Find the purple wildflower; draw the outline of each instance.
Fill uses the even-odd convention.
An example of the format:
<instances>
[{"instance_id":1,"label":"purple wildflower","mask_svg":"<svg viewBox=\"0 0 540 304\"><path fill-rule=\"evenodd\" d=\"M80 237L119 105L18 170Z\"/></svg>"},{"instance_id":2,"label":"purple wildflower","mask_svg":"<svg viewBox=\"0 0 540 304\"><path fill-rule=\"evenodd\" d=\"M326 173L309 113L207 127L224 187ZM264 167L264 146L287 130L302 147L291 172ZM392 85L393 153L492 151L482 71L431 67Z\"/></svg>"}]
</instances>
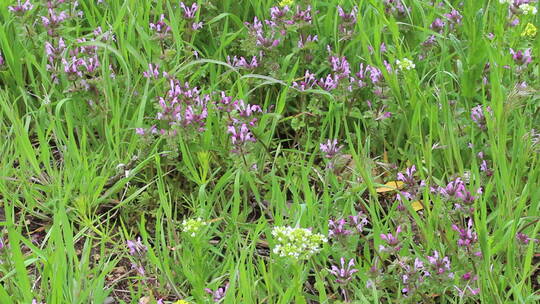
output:
<instances>
[{"instance_id":1,"label":"purple wildflower","mask_svg":"<svg viewBox=\"0 0 540 304\"><path fill-rule=\"evenodd\" d=\"M360 211L357 215L349 216L349 225L352 227L356 228L356 229L358 233L362 233L364 228L369 222L369 221L365 215L361 212Z\"/></svg>"},{"instance_id":2,"label":"purple wildflower","mask_svg":"<svg viewBox=\"0 0 540 304\"><path fill-rule=\"evenodd\" d=\"M350 12L350 13L345 12L341 6L337 7L339 17L340 17L339 31L347 37L344 38L347 38L352 35L355 26L357 22L357 18L358 10L357 6L354 6Z\"/></svg>"},{"instance_id":3,"label":"purple wildflower","mask_svg":"<svg viewBox=\"0 0 540 304\"><path fill-rule=\"evenodd\" d=\"M143 72L143 76L146 78L150 78L157 79L159 76L159 65L154 65L151 63L150 62L148 66L149 68L147 71Z\"/></svg>"},{"instance_id":4,"label":"purple wildflower","mask_svg":"<svg viewBox=\"0 0 540 304\"><path fill-rule=\"evenodd\" d=\"M320 150L325 153L325 157L328 158L332 158L338 154L344 146L338 146L338 142L336 138L332 140L328 139L325 143L321 143L320 146Z\"/></svg>"},{"instance_id":5,"label":"purple wildflower","mask_svg":"<svg viewBox=\"0 0 540 304\"><path fill-rule=\"evenodd\" d=\"M180 2L180 6L183 10L184 11L183 16L186 19L194 19L197 11L198 11L199 7L197 3L193 3L191 7L186 6L184 3L185 2Z\"/></svg>"},{"instance_id":6,"label":"purple wildflower","mask_svg":"<svg viewBox=\"0 0 540 304\"><path fill-rule=\"evenodd\" d=\"M159 97L158 101L159 101L160 110L157 114L157 119L169 122L169 125L195 126L199 132L204 129L205 123L208 113L207 108L207 104L210 98L210 95L202 95L198 87L190 88L188 82L182 85L177 79L169 79L170 88L165 97Z\"/></svg>"},{"instance_id":7,"label":"purple wildflower","mask_svg":"<svg viewBox=\"0 0 540 304\"><path fill-rule=\"evenodd\" d=\"M84 59L80 58L72 57L70 61L69 61L64 58L62 60L64 71L71 79L78 77L82 77L83 76L82 69L85 65L85 63Z\"/></svg>"},{"instance_id":8,"label":"purple wildflower","mask_svg":"<svg viewBox=\"0 0 540 304\"><path fill-rule=\"evenodd\" d=\"M310 24L311 24L312 20L312 14L311 16L312 9L310 5L308 5L305 10L301 10L299 6L297 6L296 11L296 12L293 16L293 20L296 22L304 22Z\"/></svg>"},{"instance_id":9,"label":"purple wildflower","mask_svg":"<svg viewBox=\"0 0 540 304\"><path fill-rule=\"evenodd\" d=\"M300 35L300 37L297 44L298 48L301 49L305 48L306 45L314 42L318 41L318 36L316 35L308 35L305 39L303 35Z\"/></svg>"},{"instance_id":10,"label":"purple wildflower","mask_svg":"<svg viewBox=\"0 0 540 304\"><path fill-rule=\"evenodd\" d=\"M477 275L473 275L473 273L472 272L468 272L464 274L461 277L462 280L465 281L475 281L479 278L478 277Z\"/></svg>"},{"instance_id":11,"label":"purple wildflower","mask_svg":"<svg viewBox=\"0 0 540 304\"><path fill-rule=\"evenodd\" d=\"M56 60L61 54L65 49L66 47L65 43L62 37L59 38L59 39L56 47L54 47L52 43L48 42L49 41L45 42L45 51L48 61L47 68L48 70L52 70L52 66L55 62Z\"/></svg>"},{"instance_id":12,"label":"purple wildflower","mask_svg":"<svg viewBox=\"0 0 540 304\"><path fill-rule=\"evenodd\" d=\"M270 49L271 48L273 48L279 45L280 41L279 39L274 39L274 33L271 33L271 35L267 37L266 37L261 34L260 34L256 36L256 42L257 46L259 46Z\"/></svg>"},{"instance_id":13,"label":"purple wildflower","mask_svg":"<svg viewBox=\"0 0 540 304\"><path fill-rule=\"evenodd\" d=\"M512 21L510 21L509 26L512 27L517 27L515 26L519 25L520 21L520 19L516 17L517 18L512 19Z\"/></svg>"},{"instance_id":14,"label":"purple wildflower","mask_svg":"<svg viewBox=\"0 0 540 304\"><path fill-rule=\"evenodd\" d=\"M148 249L142 242L140 237L139 237L135 240L128 240L127 243L126 243L130 253L130 255L135 256L140 256L144 254Z\"/></svg>"},{"instance_id":15,"label":"purple wildflower","mask_svg":"<svg viewBox=\"0 0 540 304\"><path fill-rule=\"evenodd\" d=\"M193 31L197 31L203 27L203 22L195 22L194 20L196 16L196 14L200 7L197 3L192 3L191 7L187 6L182 2L180 2L180 6L183 10L183 18L190 21L191 23L190 27Z\"/></svg>"},{"instance_id":16,"label":"purple wildflower","mask_svg":"<svg viewBox=\"0 0 540 304\"><path fill-rule=\"evenodd\" d=\"M245 103L243 100L239 100L234 103L234 108L237 112L240 117L248 118L253 116L256 113L262 113L262 108L258 105L254 105ZM256 119L249 122L250 126L253 126Z\"/></svg>"},{"instance_id":17,"label":"purple wildflower","mask_svg":"<svg viewBox=\"0 0 540 304\"><path fill-rule=\"evenodd\" d=\"M516 52L511 47L510 49L510 53L512 56L512 58L516 64L521 65L527 65L532 62L531 50L530 48L526 49L523 51L520 50Z\"/></svg>"},{"instance_id":18,"label":"purple wildflower","mask_svg":"<svg viewBox=\"0 0 540 304\"><path fill-rule=\"evenodd\" d=\"M385 242L388 247L381 245L379 247L379 251L383 252L384 251L399 251L401 248L400 242L398 238L398 237L402 230L400 225L397 226L395 234L390 233L384 234L380 234L380 238Z\"/></svg>"},{"instance_id":19,"label":"purple wildflower","mask_svg":"<svg viewBox=\"0 0 540 304\"><path fill-rule=\"evenodd\" d=\"M489 166L488 162L484 158L484 154L481 152L480 152L477 155L479 159L480 157L481 162L480 167L480 171L485 173L487 177L489 177L493 175L493 171Z\"/></svg>"},{"instance_id":20,"label":"purple wildflower","mask_svg":"<svg viewBox=\"0 0 540 304\"><path fill-rule=\"evenodd\" d=\"M13 13L17 15L22 15L33 8L33 6L29 0L28 0L23 3L21 3L21 0L17 0L17 5L13 6L8 6L8 10Z\"/></svg>"},{"instance_id":21,"label":"purple wildflower","mask_svg":"<svg viewBox=\"0 0 540 304\"><path fill-rule=\"evenodd\" d=\"M338 74L336 74L338 78L339 79L348 78L351 73L350 68L350 66L345 56L340 58L341 57L330 56L330 61L333 73L334 72Z\"/></svg>"},{"instance_id":22,"label":"purple wildflower","mask_svg":"<svg viewBox=\"0 0 540 304\"><path fill-rule=\"evenodd\" d=\"M214 303L218 303L222 301L224 298L228 289L229 285L229 283L228 283L223 287L221 287L217 289L214 291L213 290L209 288L205 288L205 292L206 292L211 295Z\"/></svg>"},{"instance_id":23,"label":"purple wildflower","mask_svg":"<svg viewBox=\"0 0 540 304\"><path fill-rule=\"evenodd\" d=\"M454 9L449 13L443 15L448 19L450 23L450 27L453 28L455 24L456 25L460 25L462 21L462 15L456 10Z\"/></svg>"},{"instance_id":24,"label":"purple wildflower","mask_svg":"<svg viewBox=\"0 0 540 304\"><path fill-rule=\"evenodd\" d=\"M345 226L347 225L347 221L344 219L340 219L338 220L330 220L328 221L329 231L329 237L332 238L336 238L350 235L354 232L353 231L346 229Z\"/></svg>"},{"instance_id":25,"label":"purple wildflower","mask_svg":"<svg viewBox=\"0 0 540 304\"><path fill-rule=\"evenodd\" d=\"M402 271L401 276L402 282L404 285L402 292L407 296L413 293L413 291L417 289L418 285L424 281L425 277L430 276L429 272L426 271L423 262L419 258L415 258L414 262L411 267L408 262L403 261L399 261L398 264L401 268Z\"/></svg>"},{"instance_id":26,"label":"purple wildflower","mask_svg":"<svg viewBox=\"0 0 540 304\"><path fill-rule=\"evenodd\" d=\"M445 274L450 278L454 278L454 274L451 271L451 264L449 259L447 256L443 257L440 256L438 251L434 251L432 256L427 256L427 259L430 264L432 269L433 269L432 274L436 275L441 276Z\"/></svg>"},{"instance_id":27,"label":"purple wildflower","mask_svg":"<svg viewBox=\"0 0 540 304\"><path fill-rule=\"evenodd\" d=\"M229 125L227 131L231 136L231 140L233 145L240 145L247 142L255 142L256 140L255 138L245 123L243 123L239 126L235 125Z\"/></svg>"},{"instance_id":28,"label":"purple wildflower","mask_svg":"<svg viewBox=\"0 0 540 304\"><path fill-rule=\"evenodd\" d=\"M195 31L196 31L202 28L203 26L203 22L193 22L191 28Z\"/></svg>"},{"instance_id":29,"label":"purple wildflower","mask_svg":"<svg viewBox=\"0 0 540 304\"><path fill-rule=\"evenodd\" d=\"M388 118L392 117L392 113L388 111L384 111L382 110L386 107L384 105L379 112L379 113L375 119L376 121L388 119Z\"/></svg>"},{"instance_id":30,"label":"purple wildflower","mask_svg":"<svg viewBox=\"0 0 540 304\"><path fill-rule=\"evenodd\" d=\"M151 30L155 31L158 38L159 39L164 39L168 36L171 31L171 27L165 22L165 18L164 14L161 14L159 20L155 23L150 23L149 25Z\"/></svg>"},{"instance_id":31,"label":"purple wildflower","mask_svg":"<svg viewBox=\"0 0 540 304\"><path fill-rule=\"evenodd\" d=\"M361 88L367 85L366 81L368 75L371 82L374 85L378 84L383 78L383 75L381 70L373 66L367 65L364 68L364 63L360 63L359 70L355 75L356 77L357 86Z\"/></svg>"},{"instance_id":32,"label":"purple wildflower","mask_svg":"<svg viewBox=\"0 0 540 304\"><path fill-rule=\"evenodd\" d=\"M342 21L342 22L349 23L356 23L357 21L357 19L358 7L354 6L350 13L346 13L341 6L338 5L337 10L338 10L338 14Z\"/></svg>"},{"instance_id":33,"label":"purple wildflower","mask_svg":"<svg viewBox=\"0 0 540 304\"><path fill-rule=\"evenodd\" d=\"M445 23L442 19L438 18L437 18L431 23L430 27L433 31L441 33L443 31L445 24Z\"/></svg>"},{"instance_id":34,"label":"purple wildflower","mask_svg":"<svg viewBox=\"0 0 540 304\"><path fill-rule=\"evenodd\" d=\"M415 171L416 173L416 169L415 165L414 165L409 168L406 169L405 174L404 174L401 172L400 171L397 175L397 179L400 181L404 182L406 185L411 186L416 185L416 181L414 177Z\"/></svg>"},{"instance_id":35,"label":"purple wildflower","mask_svg":"<svg viewBox=\"0 0 540 304\"><path fill-rule=\"evenodd\" d=\"M530 243L531 241L537 243L540 241L537 239L532 238L527 235L523 233L520 232L516 234L516 239L522 244L526 245Z\"/></svg>"},{"instance_id":36,"label":"purple wildflower","mask_svg":"<svg viewBox=\"0 0 540 304\"><path fill-rule=\"evenodd\" d=\"M307 70L306 71L303 78L304 79L299 82L293 82L292 86L298 90L300 91L304 91L310 89L312 89L316 82L315 74L310 73L310 72L311 71Z\"/></svg>"},{"instance_id":37,"label":"purple wildflower","mask_svg":"<svg viewBox=\"0 0 540 304\"><path fill-rule=\"evenodd\" d=\"M485 113L487 112L491 114L492 112L491 108L488 106L485 112L480 104L471 109L471 118L473 121L480 129L485 130L487 129L487 122Z\"/></svg>"},{"instance_id":38,"label":"purple wildflower","mask_svg":"<svg viewBox=\"0 0 540 304\"><path fill-rule=\"evenodd\" d=\"M331 91L337 88L339 84L339 77L336 75L334 75L328 74L325 79L324 77L320 79L319 78L318 84L323 90L327 91Z\"/></svg>"},{"instance_id":39,"label":"purple wildflower","mask_svg":"<svg viewBox=\"0 0 540 304\"><path fill-rule=\"evenodd\" d=\"M383 3L385 7L385 11L387 14L391 14L393 15L397 14L402 15L404 14L406 10L404 4L403 6L402 0L383 0Z\"/></svg>"},{"instance_id":40,"label":"purple wildflower","mask_svg":"<svg viewBox=\"0 0 540 304\"><path fill-rule=\"evenodd\" d=\"M274 23L273 24L281 23L282 22L287 24L291 24L293 22L289 20L284 20L284 18L290 10L289 6L279 7L275 6L270 8L270 13L271 19Z\"/></svg>"},{"instance_id":41,"label":"purple wildflower","mask_svg":"<svg viewBox=\"0 0 540 304\"><path fill-rule=\"evenodd\" d=\"M345 259L342 257L340 260L341 267L335 266L337 265L332 265L330 270L328 271L336 277L336 282L340 284L346 284L350 281L352 280L353 276L354 273L358 272L358 269L352 268L356 265L354 259L350 259L346 267L345 264Z\"/></svg>"},{"instance_id":42,"label":"purple wildflower","mask_svg":"<svg viewBox=\"0 0 540 304\"><path fill-rule=\"evenodd\" d=\"M41 16L42 23L47 30L48 35L53 36L55 32L56 28L58 28L60 24L64 21L69 17L67 13L65 11L61 11L61 12L57 14L57 13L54 9L50 8L48 10L48 15L46 16Z\"/></svg>"},{"instance_id":43,"label":"purple wildflower","mask_svg":"<svg viewBox=\"0 0 540 304\"><path fill-rule=\"evenodd\" d=\"M458 226L455 224L452 225L452 229L459 233L459 238L457 243L459 247L464 247L469 249L478 241L478 237L476 233L473 229L473 223L472 218L468 220L467 228L462 228Z\"/></svg>"},{"instance_id":44,"label":"purple wildflower","mask_svg":"<svg viewBox=\"0 0 540 304\"><path fill-rule=\"evenodd\" d=\"M246 59L246 58L242 56L240 57L234 56L231 61L231 56L227 56L227 63L232 66L236 68L241 68L245 69L252 70L258 67L259 65L259 61L257 57L258 56L253 56L250 61Z\"/></svg>"}]
</instances>

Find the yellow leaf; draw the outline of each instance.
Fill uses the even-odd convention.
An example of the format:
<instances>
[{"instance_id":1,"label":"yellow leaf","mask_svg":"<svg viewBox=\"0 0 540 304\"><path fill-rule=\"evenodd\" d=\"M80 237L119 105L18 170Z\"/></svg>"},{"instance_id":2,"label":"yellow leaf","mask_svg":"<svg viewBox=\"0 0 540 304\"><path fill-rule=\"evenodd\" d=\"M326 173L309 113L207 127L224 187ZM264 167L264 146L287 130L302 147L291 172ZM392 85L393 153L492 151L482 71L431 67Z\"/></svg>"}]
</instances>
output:
<instances>
[{"instance_id":1,"label":"yellow leaf","mask_svg":"<svg viewBox=\"0 0 540 304\"><path fill-rule=\"evenodd\" d=\"M398 190L403 188L404 184L402 181L389 181L391 182L387 182L384 186L377 188L376 187L376 192L379 193L387 192L392 191Z\"/></svg>"},{"instance_id":2,"label":"yellow leaf","mask_svg":"<svg viewBox=\"0 0 540 304\"><path fill-rule=\"evenodd\" d=\"M422 201L415 201L411 203L412 206L415 211L418 212L418 211L423 209L424 208L421 202Z\"/></svg>"}]
</instances>

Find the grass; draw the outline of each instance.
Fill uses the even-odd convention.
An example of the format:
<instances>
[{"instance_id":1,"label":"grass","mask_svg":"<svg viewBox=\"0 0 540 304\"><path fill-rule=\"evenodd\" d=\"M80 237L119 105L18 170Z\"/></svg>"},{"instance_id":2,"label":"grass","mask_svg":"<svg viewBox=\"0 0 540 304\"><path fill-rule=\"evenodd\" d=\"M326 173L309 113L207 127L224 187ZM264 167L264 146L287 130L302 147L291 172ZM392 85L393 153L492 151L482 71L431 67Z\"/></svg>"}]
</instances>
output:
<instances>
[{"instance_id":1,"label":"grass","mask_svg":"<svg viewBox=\"0 0 540 304\"><path fill-rule=\"evenodd\" d=\"M0 68L0 303L140 303L173 302L208 303L214 301L207 290L227 289L220 301L230 303L536 303L540 298L538 238L540 211L539 125L538 38L522 35L527 23L538 25L537 15L523 15L517 8L509 18L509 5L493 1L444 1L441 7L421 0L404 0L404 12L384 1L294 1L303 9L310 3L312 23L291 25L277 47L258 47L244 22L270 19L270 8L279 4L270 0L200 0L194 19L186 18L177 1L80 0L78 9L69 1L54 8L58 12L82 11L83 17L66 18L49 36L40 16L48 16L44 1L32 1L34 8L18 16L7 9L14 1L1 0L0 5L0 50L5 62ZM169 79L143 77L149 63L210 96L204 130L191 125L171 127L157 121L158 97L167 94ZM303 92L297 86L307 69L321 78L332 72L327 45L335 56L345 56L354 75L361 63L379 68L381 81L350 91L343 84L330 91L316 85ZM281 257L272 250L281 242L271 234L279 226L302 227L330 238L317 252L303 261ZM256 141L234 146L227 130L232 118L245 119L218 107L221 93L262 108L250 130ZM75 56L88 59L94 51L101 65L82 76L66 73L61 59L83 46L88 49ZM475 198L465 212L454 205L461 203L432 190L459 177ZM339 238L329 236L331 221L360 213L369 221L362 232ZM354 258L356 271L347 283L339 284L330 269ZM434 250L449 258L451 270L437 276L428 260ZM478 236L470 246L458 246L459 234L451 226L468 227ZM417 168L412 182L382 188L413 165ZM259 66L251 70L234 66L233 56L257 57ZM53 68L47 68L46 42L57 48L61 36L67 48L53 55ZM319 145L335 138L343 148L334 156L326 157ZM150 27L163 14L170 29L163 40ZM347 14L357 4L357 21L346 26L336 7L340 4ZM192 235L185 232L184 220L199 218L207 223ZM532 61L526 65L513 58L509 51L531 49ZM399 246L390 246L380 234L394 233L400 226ZM399 70L395 60L411 59L417 65L412 70ZM463 19L453 25L445 15L455 8ZM319 40L299 49L297 41L315 34ZM439 33L429 26L438 17L447 23ZM475 122L470 114L478 104L484 120ZM152 125L172 131L164 135L150 135ZM140 246L131 252L126 243L140 238ZM431 34L437 41L431 48L422 44ZM423 262L422 271L413 267L416 257ZM192 30L193 22L204 22L202 29ZM516 238L519 232L529 236L528 242ZM508 26L513 17L521 20L517 26ZM92 34L99 25L103 33ZM350 35L340 30L344 23ZM109 30L115 40L106 38Z\"/></svg>"}]
</instances>

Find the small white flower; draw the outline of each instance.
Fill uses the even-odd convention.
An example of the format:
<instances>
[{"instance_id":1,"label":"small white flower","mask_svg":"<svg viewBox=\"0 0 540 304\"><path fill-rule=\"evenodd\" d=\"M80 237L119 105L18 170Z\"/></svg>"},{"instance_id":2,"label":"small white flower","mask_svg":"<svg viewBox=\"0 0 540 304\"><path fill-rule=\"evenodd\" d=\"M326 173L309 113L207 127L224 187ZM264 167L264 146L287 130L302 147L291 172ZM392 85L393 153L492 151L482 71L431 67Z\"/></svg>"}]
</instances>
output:
<instances>
[{"instance_id":1,"label":"small white flower","mask_svg":"<svg viewBox=\"0 0 540 304\"><path fill-rule=\"evenodd\" d=\"M283 226L281 227L275 227L271 233L279 244L276 244L273 250L273 253L281 257L289 257L297 260L300 259L307 259L315 253L319 252L323 243L327 242L327 238L320 234L313 234L310 229L298 228L294 228L287 226Z\"/></svg>"},{"instance_id":2,"label":"small white flower","mask_svg":"<svg viewBox=\"0 0 540 304\"><path fill-rule=\"evenodd\" d=\"M408 58L404 58L401 60L396 60L396 64L400 70L410 70L415 68L415 64L410 60Z\"/></svg>"},{"instance_id":3,"label":"small white flower","mask_svg":"<svg viewBox=\"0 0 540 304\"><path fill-rule=\"evenodd\" d=\"M191 237L195 237L200 230L205 226L208 225L208 222L204 221L200 218L195 218L197 219L188 219L183 221L182 224L182 231L189 234Z\"/></svg>"},{"instance_id":4,"label":"small white flower","mask_svg":"<svg viewBox=\"0 0 540 304\"><path fill-rule=\"evenodd\" d=\"M513 0L499 0L499 3L503 4L507 3L505 4L512 4L513 2Z\"/></svg>"},{"instance_id":5,"label":"small white flower","mask_svg":"<svg viewBox=\"0 0 540 304\"><path fill-rule=\"evenodd\" d=\"M518 7L522 10L522 11L524 15L536 15L537 13L537 9L535 6L528 4L523 4Z\"/></svg>"}]
</instances>

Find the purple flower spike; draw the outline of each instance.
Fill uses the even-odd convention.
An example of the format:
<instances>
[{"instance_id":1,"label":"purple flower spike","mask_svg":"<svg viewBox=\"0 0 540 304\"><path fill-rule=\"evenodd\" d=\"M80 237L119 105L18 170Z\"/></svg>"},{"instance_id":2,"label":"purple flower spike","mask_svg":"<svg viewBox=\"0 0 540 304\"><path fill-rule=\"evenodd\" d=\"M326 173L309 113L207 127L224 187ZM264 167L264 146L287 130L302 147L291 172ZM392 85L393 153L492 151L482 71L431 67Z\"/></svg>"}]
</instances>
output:
<instances>
[{"instance_id":1,"label":"purple flower spike","mask_svg":"<svg viewBox=\"0 0 540 304\"><path fill-rule=\"evenodd\" d=\"M369 221L365 215L361 212L357 213L359 214L353 216L349 216L349 224L351 227L355 227L358 233L362 233L364 228L369 222Z\"/></svg>"},{"instance_id":2,"label":"purple flower spike","mask_svg":"<svg viewBox=\"0 0 540 304\"><path fill-rule=\"evenodd\" d=\"M228 133L232 134L231 135L231 140L233 145L237 145L242 144L246 142L255 142L256 140L253 136L253 135L244 122L241 126L230 125L228 128Z\"/></svg>"},{"instance_id":3,"label":"purple flower spike","mask_svg":"<svg viewBox=\"0 0 540 304\"><path fill-rule=\"evenodd\" d=\"M331 91L337 88L339 84L339 78L337 75L333 75L329 74L325 77L327 78L323 78L319 79L318 84L323 90L327 91Z\"/></svg>"},{"instance_id":4,"label":"purple flower spike","mask_svg":"<svg viewBox=\"0 0 540 304\"><path fill-rule=\"evenodd\" d=\"M416 184L416 182L414 176L416 169L415 165L414 165L409 168L406 169L405 173L404 175L401 171L397 174L397 178L398 180L403 182L408 185L412 186Z\"/></svg>"},{"instance_id":5,"label":"purple flower spike","mask_svg":"<svg viewBox=\"0 0 540 304\"><path fill-rule=\"evenodd\" d=\"M312 14L311 16L312 10L311 6L306 6L308 7L304 10L301 10L299 6L297 6L296 12L293 17L293 21L298 22L304 22L310 24L311 24L312 20Z\"/></svg>"},{"instance_id":6,"label":"purple flower spike","mask_svg":"<svg viewBox=\"0 0 540 304\"><path fill-rule=\"evenodd\" d=\"M353 276L354 273L358 272L358 269L352 268L356 265L354 259L350 259L347 266L345 266L345 259L342 257L340 261L341 267L336 266L332 265L330 270L328 271L336 277L336 282L340 284L346 284L350 281L352 280Z\"/></svg>"},{"instance_id":7,"label":"purple flower spike","mask_svg":"<svg viewBox=\"0 0 540 304\"><path fill-rule=\"evenodd\" d=\"M247 60L244 56L240 57L234 56L231 60L231 56L227 56L227 63L232 66L236 68L241 68L245 69L252 70L258 67L259 65L259 61L257 57L258 56L252 56L251 61Z\"/></svg>"},{"instance_id":8,"label":"purple flower spike","mask_svg":"<svg viewBox=\"0 0 540 304\"><path fill-rule=\"evenodd\" d=\"M431 266L433 270L432 272L433 274L441 276L441 275L446 274L448 278L452 278L455 276L454 275L451 271L451 266L449 258L447 256L443 257L440 256L438 251L434 251L433 256L427 256L427 259Z\"/></svg>"},{"instance_id":9,"label":"purple flower spike","mask_svg":"<svg viewBox=\"0 0 540 304\"><path fill-rule=\"evenodd\" d=\"M183 2L180 2L180 6L184 11L183 17L186 19L194 19L197 11L198 11L199 7L197 3L193 3L191 7L186 6Z\"/></svg>"},{"instance_id":10,"label":"purple flower spike","mask_svg":"<svg viewBox=\"0 0 540 304\"><path fill-rule=\"evenodd\" d=\"M467 228L461 228L455 224L452 225L452 229L459 233L458 246L463 247L470 249L478 240L478 237L476 232L474 232L473 227L473 223L472 218L468 220Z\"/></svg>"},{"instance_id":11,"label":"purple flower spike","mask_svg":"<svg viewBox=\"0 0 540 304\"><path fill-rule=\"evenodd\" d=\"M309 69L305 73L303 80L299 82L293 82L292 87L298 89L296 90L303 91L308 90L313 88L317 81L315 77L315 74L310 73Z\"/></svg>"},{"instance_id":12,"label":"purple flower spike","mask_svg":"<svg viewBox=\"0 0 540 304\"><path fill-rule=\"evenodd\" d=\"M159 76L159 65L154 65L151 63L148 65L149 69L147 71L143 72L143 76L146 78L150 78L157 79Z\"/></svg>"},{"instance_id":13,"label":"purple flower spike","mask_svg":"<svg viewBox=\"0 0 540 304\"><path fill-rule=\"evenodd\" d=\"M386 245L390 247L388 249L386 246L380 245L379 250L382 251L398 251L401 249L400 242L398 238L398 237L402 230L400 224L396 229L396 230L395 234L390 233L384 234L380 234L380 238L384 241L388 244Z\"/></svg>"},{"instance_id":14,"label":"purple flower spike","mask_svg":"<svg viewBox=\"0 0 540 304\"><path fill-rule=\"evenodd\" d=\"M157 34L162 36L165 35L171 31L171 30L170 26L167 25L165 21L165 17L164 14L161 14L158 22L154 23L150 23L150 29L156 32Z\"/></svg>"},{"instance_id":15,"label":"purple flower spike","mask_svg":"<svg viewBox=\"0 0 540 304\"><path fill-rule=\"evenodd\" d=\"M329 225L329 237L332 238L337 238L339 237L351 235L354 231L348 230L344 227L348 224L347 223L345 219L340 219L338 220L329 220L328 227Z\"/></svg>"},{"instance_id":16,"label":"purple flower spike","mask_svg":"<svg viewBox=\"0 0 540 304\"><path fill-rule=\"evenodd\" d=\"M456 24L458 25L461 24L463 16L456 10L453 10L449 13L443 15L448 19L451 24L451 28L452 27Z\"/></svg>"},{"instance_id":17,"label":"purple flower spike","mask_svg":"<svg viewBox=\"0 0 540 304\"><path fill-rule=\"evenodd\" d=\"M490 107L488 106L485 111L483 109L481 105L477 105L471 109L471 118L473 121L480 129L485 130L487 129L486 112L492 115L492 111Z\"/></svg>"},{"instance_id":18,"label":"purple flower spike","mask_svg":"<svg viewBox=\"0 0 540 304\"><path fill-rule=\"evenodd\" d=\"M325 157L328 158L332 158L338 154L344 146L339 146L338 143L337 139L332 140L328 139L326 143L321 143L320 146L320 150L325 153Z\"/></svg>"},{"instance_id":19,"label":"purple flower spike","mask_svg":"<svg viewBox=\"0 0 540 304\"><path fill-rule=\"evenodd\" d=\"M28 0L23 3L21 3L21 0L18 0L17 5L13 6L9 6L8 9L11 12L17 15L22 15L33 8L33 6L30 2L29 0Z\"/></svg>"},{"instance_id":20,"label":"purple flower spike","mask_svg":"<svg viewBox=\"0 0 540 304\"><path fill-rule=\"evenodd\" d=\"M430 26L430 28L434 31L441 33L443 31L445 24L446 23L439 18L436 18L432 23Z\"/></svg>"}]
</instances>

